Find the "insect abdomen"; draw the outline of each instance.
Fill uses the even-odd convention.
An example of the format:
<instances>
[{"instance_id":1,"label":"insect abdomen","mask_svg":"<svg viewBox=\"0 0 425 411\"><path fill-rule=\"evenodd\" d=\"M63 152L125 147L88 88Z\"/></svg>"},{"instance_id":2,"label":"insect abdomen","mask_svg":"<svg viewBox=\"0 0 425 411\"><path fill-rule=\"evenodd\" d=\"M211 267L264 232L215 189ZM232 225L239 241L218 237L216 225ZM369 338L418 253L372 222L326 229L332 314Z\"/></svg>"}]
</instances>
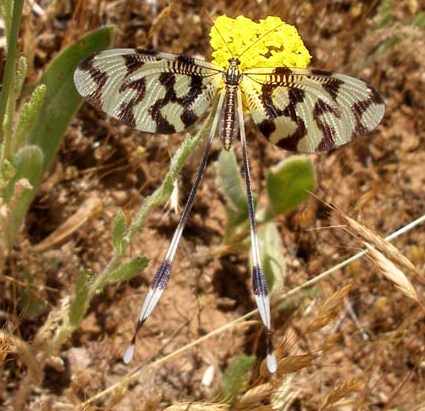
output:
<instances>
[{"instance_id":1,"label":"insect abdomen","mask_svg":"<svg viewBox=\"0 0 425 411\"><path fill-rule=\"evenodd\" d=\"M223 144L223 148L227 151L231 148L232 142L238 131L238 120L237 116L236 95L236 86L231 86L227 85L224 91L226 95L223 108L222 113L220 128L220 138Z\"/></svg>"}]
</instances>

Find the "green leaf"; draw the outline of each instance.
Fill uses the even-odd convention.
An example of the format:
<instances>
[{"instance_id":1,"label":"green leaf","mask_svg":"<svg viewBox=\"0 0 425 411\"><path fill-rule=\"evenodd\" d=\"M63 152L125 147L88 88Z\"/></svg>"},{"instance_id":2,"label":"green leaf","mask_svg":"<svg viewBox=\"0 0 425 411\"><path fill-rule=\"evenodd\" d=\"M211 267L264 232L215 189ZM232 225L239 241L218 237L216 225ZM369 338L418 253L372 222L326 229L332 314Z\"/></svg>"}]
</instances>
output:
<instances>
[{"instance_id":1,"label":"green leaf","mask_svg":"<svg viewBox=\"0 0 425 411\"><path fill-rule=\"evenodd\" d=\"M29 101L23 104L20 109L19 118L13 138L13 142L14 148L19 147L23 144L27 133L33 126L39 114L40 109L44 101L47 90L45 84L40 84L42 85L37 86L33 92Z\"/></svg>"},{"instance_id":2,"label":"green leaf","mask_svg":"<svg viewBox=\"0 0 425 411\"><path fill-rule=\"evenodd\" d=\"M226 369L223 375L222 382L222 390L224 397L224 401L230 404L234 403L237 396L245 387L247 383L249 378L249 374L256 360L255 356L240 355L235 357Z\"/></svg>"},{"instance_id":3,"label":"green leaf","mask_svg":"<svg viewBox=\"0 0 425 411\"><path fill-rule=\"evenodd\" d=\"M224 237L224 243L228 242L232 237L238 226L245 224L248 220L248 210L246 194L237 163L235 154L233 150L226 151L222 150L219 156L218 161L216 166L219 179L219 186L225 198L226 202L227 225Z\"/></svg>"},{"instance_id":4,"label":"green leaf","mask_svg":"<svg viewBox=\"0 0 425 411\"><path fill-rule=\"evenodd\" d=\"M5 188L8 185L16 170L11 162L7 160L4 160L2 165L1 163L0 168L0 188L1 190ZM1 143L0 145L0 150L3 148Z\"/></svg>"},{"instance_id":5,"label":"green leaf","mask_svg":"<svg viewBox=\"0 0 425 411\"><path fill-rule=\"evenodd\" d=\"M52 161L60 144L65 131L81 100L75 89L73 82L73 73L77 65L83 58L96 51L100 51L107 47L111 40L114 31L113 27L104 27L86 36L60 53L53 61L42 77L41 82L48 88L38 87L38 95L42 101L41 107L36 107L38 114L37 119L29 119L34 124L28 135L27 141L30 145L19 149L12 162L17 171L7 187L5 197L6 203L10 200L16 191L16 182L26 178L32 186L32 190L28 190L22 193L17 203L13 205L11 216L7 224L7 246L10 247L17 233L41 181L43 174Z\"/></svg>"},{"instance_id":6,"label":"green leaf","mask_svg":"<svg viewBox=\"0 0 425 411\"><path fill-rule=\"evenodd\" d=\"M117 256L121 256L125 254L125 250L127 243L125 238L126 230L126 218L124 212L120 210L114 219L112 227L112 240L115 253Z\"/></svg>"},{"instance_id":7,"label":"green leaf","mask_svg":"<svg viewBox=\"0 0 425 411\"><path fill-rule=\"evenodd\" d=\"M11 0L8 0L4 1L0 1L0 13L1 17L5 20L9 20L7 22L9 25L10 23L9 19L10 21L12 17L12 15L13 1Z\"/></svg>"},{"instance_id":8,"label":"green leaf","mask_svg":"<svg viewBox=\"0 0 425 411\"><path fill-rule=\"evenodd\" d=\"M7 233L7 245L11 245L26 215L28 209L33 198L34 192L34 185L41 179L43 163L43 154L38 146L27 146L20 149L14 157L12 162L15 172L5 190L5 202L10 206L11 210L7 220L5 232ZM27 190L21 182L27 181L33 188Z\"/></svg>"},{"instance_id":9,"label":"green leaf","mask_svg":"<svg viewBox=\"0 0 425 411\"><path fill-rule=\"evenodd\" d=\"M109 284L119 283L120 282L129 280L135 276L143 271L149 263L149 259L141 257L137 257L122 265L115 270L111 272L105 280L105 282L101 284L99 288L101 289L105 286Z\"/></svg>"},{"instance_id":10,"label":"green leaf","mask_svg":"<svg viewBox=\"0 0 425 411\"><path fill-rule=\"evenodd\" d=\"M247 206L246 195L240 174L235 154L233 150L225 151L227 150L221 150L217 165L220 187L227 202L230 208L236 210L244 210L247 214Z\"/></svg>"},{"instance_id":11,"label":"green leaf","mask_svg":"<svg viewBox=\"0 0 425 411\"><path fill-rule=\"evenodd\" d=\"M100 51L106 48L110 43L112 39L114 31L113 27L107 26L88 34L61 52L52 62L40 80L40 84L45 84L47 88L46 96L38 117L29 135L28 140L29 144L34 144L39 146L44 154L44 169L46 169L52 162L60 145L63 136L69 124L81 101L81 98L75 89L73 81L73 75L76 67L83 59L94 52Z\"/></svg>"},{"instance_id":12,"label":"green leaf","mask_svg":"<svg viewBox=\"0 0 425 411\"><path fill-rule=\"evenodd\" d=\"M72 327L78 327L88 308L89 304L88 298L89 286L89 280L91 275L90 271L83 271L78 274L76 283L75 288L75 293L73 301L72 301L69 313L69 320Z\"/></svg>"},{"instance_id":13,"label":"green leaf","mask_svg":"<svg viewBox=\"0 0 425 411\"><path fill-rule=\"evenodd\" d=\"M25 178L33 185L40 178L41 172L40 166L43 162L43 154L38 146L25 146L16 153L12 161L12 165L14 169L14 174L7 187L5 193L5 201L9 202L13 194L15 185L18 180Z\"/></svg>"},{"instance_id":14,"label":"green leaf","mask_svg":"<svg viewBox=\"0 0 425 411\"><path fill-rule=\"evenodd\" d=\"M14 91L15 96L19 96L21 93L23 85L24 84L27 73L28 66L27 59L23 56L21 56L18 61L17 72L16 71L15 82L15 93Z\"/></svg>"},{"instance_id":15,"label":"green leaf","mask_svg":"<svg viewBox=\"0 0 425 411\"><path fill-rule=\"evenodd\" d=\"M265 220L269 220L281 214L286 213L296 207L310 196L310 192L314 191L316 187L316 176L312 162L307 156L295 155L283 161L276 166L270 169L267 175L266 189L268 194L269 202L267 207Z\"/></svg>"},{"instance_id":16,"label":"green leaf","mask_svg":"<svg viewBox=\"0 0 425 411\"><path fill-rule=\"evenodd\" d=\"M286 272L286 267L284 258L280 251L282 247L282 241L278 229L274 223L268 223L262 226L258 232L260 251L260 257L269 292L278 293L283 290L284 280Z\"/></svg>"},{"instance_id":17,"label":"green leaf","mask_svg":"<svg viewBox=\"0 0 425 411\"><path fill-rule=\"evenodd\" d=\"M12 123L14 106L16 97L14 94L15 89L14 86L15 82L16 56L19 50L17 46L21 21L24 0L1 1L2 7L2 13L4 13L4 23L7 35L6 46L7 54L6 61L3 68L3 74L2 85L0 95L0 139L2 139L4 144L2 156L2 160L11 158L12 154L9 149L10 145L10 126Z\"/></svg>"}]
</instances>

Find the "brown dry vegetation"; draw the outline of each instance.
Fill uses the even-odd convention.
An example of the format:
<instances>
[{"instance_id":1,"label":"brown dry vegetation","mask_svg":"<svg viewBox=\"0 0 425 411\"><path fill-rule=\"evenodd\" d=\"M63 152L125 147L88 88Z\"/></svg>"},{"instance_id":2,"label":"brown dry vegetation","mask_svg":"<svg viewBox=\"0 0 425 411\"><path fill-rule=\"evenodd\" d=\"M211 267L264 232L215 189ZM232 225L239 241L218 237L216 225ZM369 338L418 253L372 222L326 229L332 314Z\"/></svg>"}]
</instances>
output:
<instances>
[{"instance_id":1,"label":"brown dry vegetation","mask_svg":"<svg viewBox=\"0 0 425 411\"><path fill-rule=\"evenodd\" d=\"M112 252L110 234L111 220L121 207L130 220L146 197L159 185L183 136L153 136L130 130L84 103L67 132L61 150L31 208L23 230L11 254L1 283L0 314L5 333L0 345L0 408L5 409L80 410L84 401L97 396L85 409L149 410L163 409L172 404L199 402L206 404L172 409L229 409L208 403L218 402L221 376L234 355L244 353L264 356L262 329L258 322L240 323L169 360L157 361L253 309L247 255L211 255L221 242L225 224L224 202L217 186L215 167L209 166L178 252L171 284L144 330L132 367L144 366L136 378L128 379L134 368L123 365L121 358L132 334L141 301L179 218L170 208L157 209L130 247L131 256L142 255L151 259L150 268L129 282L107 288L105 292L95 297L81 326L41 368L31 344L53 309L71 297L78 273L87 268L98 274L106 265ZM320 196L383 237L425 213L425 155L425 32L410 22L425 9L424 2L410 0L394 2L391 21L379 28L381 1L223 1L164 1L118 0L38 1L47 14L41 19L26 2L20 44L31 63L30 84L36 80L54 55L88 30L110 23L118 28L113 46L150 48L208 58L209 16L242 14L255 20L274 14L297 27L313 57L312 65L362 78L378 88L388 104L384 120L375 132L333 153L313 156L318 176ZM342 410L425 410L424 313L420 305L400 292L364 259L332 274L319 283L272 307L276 344L282 344L280 374L271 377L255 368L246 388L254 389L230 409L316 410L332 408ZM339 225L335 216L320 200L313 198L278 222L284 246L281 251L287 261L286 291L293 289L358 251L359 243ZM247 129L255 190L261 203L265 170L289 154L269 144L250 124ZM397 248L423 273L425 262L425 231L419 226L395 241ZM179 200L184 202L198 157L196 152L179 180ZM58 228L78 213L78 220L65 237L58 239ZM418 276L407 273L421 302L425 288ZM202 377L211 364L215 372L211 386L201 385ZM316 327L319 315L331 321L325 326ZM23 290L32 296L32 304L24 305ZM211 159L216 160L220 147L217 141ZM54 241L37 246L52 233Z\"/></svg>"}]
</instances>

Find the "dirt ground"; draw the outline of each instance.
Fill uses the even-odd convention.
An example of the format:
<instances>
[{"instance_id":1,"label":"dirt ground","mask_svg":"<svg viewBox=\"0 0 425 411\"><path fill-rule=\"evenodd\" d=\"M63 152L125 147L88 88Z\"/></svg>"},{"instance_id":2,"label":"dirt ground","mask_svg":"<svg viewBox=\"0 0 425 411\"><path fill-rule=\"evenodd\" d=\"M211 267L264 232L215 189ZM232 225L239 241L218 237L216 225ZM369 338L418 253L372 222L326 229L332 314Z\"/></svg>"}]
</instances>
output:
<instances>
[{"instance_id":1,"label":"dirt ground","mask_svg":"<svg viewBox=\"0 0 425 411\"><path fill-rule=\"evenodd\" d=\"M218 187L216 169L210 163L196 200L175 261L171 283L140 336L133 364L125 366L121 357L132 335L142 299L170 241L179 216L170 205L156 209L129 248L128 255L149 257L150 267L130 281L109 287L94 298L80 328L64 341L56 362L52 361L39 371L40 384L31 384L22 402L16 402L25 377L32 372L12 344L1 370L0 408L8 410L21 403L22 409L58 410L81 409L160 410L173 404L203 402L205 407L180 409L219 409L224 400L220 390L223 373L236 354L255 354L259 358L242 391L269 383L273 391L254 406L233 405L230 409L318 410L327 401L337 402L333 410L425 410L424 311L416 302L405 296L363 258L272 307L273 338L285 357L312 355L315 359L294 367L294 372L271 377L258 370L266 349L258 316L239 323L170 359L159 360L256 308L250 286L248 253L215 255L222 241L226 220L223 196ZM256 21L273 14L296 26L313 57L311 66L352 75L371 83L383 96L388 108L377 130L332 153L312 155L318 177L318 195L383 237L425 214L425 200L425 3L421 1L222 1L184 1L94 0L67 2L37 1L47 13L42 19L26 4L21 45L25 51L33 44L33 67L29 81L34 83L55 54L89 30L113 23L117 29L113 47L141 47L210 59L208 37L212 19L223 14L233 17L242 14ZM132 130L84 103L69 128L56 160L33 203L22 232L15 244L1 283L0 309L3 328L30 344L51 311L66 297L72 298L77 275L87 268L95 275L103 270L112 256L111 221L121 208L130 221L147 197L159 186L184 135L156 136ZM342 227L340 219L315 197L277 221L283 244L281 251L287 264L284 291L292 290L359 251L360 243ZM254 188L260 204L264 201L266 170L290 155L267 142L250 121L246 122ZM423 273L425 262L425 232L422 224L401 236L393 244ZM334 319L319 331L307 333L306 329L328 298L351 282L351 291L338 308ZM194 153L177 184L179 210L188 193L200 153ZM38 248L39 244L75 215L83 216L62 239ZM417 292L419 301L423 301L424 282L406 272ZM121 384L139 366L142 370L129 385ZM216 140L210 162L215 163L221 148ZM205 374L214 371L212 381L205 384ZM322 348L332 339L331 349ZM96 396L90 404L81 405Z\"/></svg>"}]
</instances>

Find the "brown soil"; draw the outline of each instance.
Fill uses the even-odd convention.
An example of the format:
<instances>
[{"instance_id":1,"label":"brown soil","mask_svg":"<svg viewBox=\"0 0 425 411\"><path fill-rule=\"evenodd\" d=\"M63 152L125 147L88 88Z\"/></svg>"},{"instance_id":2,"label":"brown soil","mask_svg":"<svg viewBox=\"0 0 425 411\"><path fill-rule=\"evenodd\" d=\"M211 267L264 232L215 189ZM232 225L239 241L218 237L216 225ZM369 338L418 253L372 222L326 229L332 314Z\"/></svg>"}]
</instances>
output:
<instances>
[{"instance_id":1,"label":"brown soil","mask_svg":"<svg viewBox=\"0 0 425 411\"><path fill-rule=\"evenodd\" d=\"M118 28L113 47L140 47L209 58L208 35L211 19L224 13L232 17L242 14L256 20L275 14L297 27L313 57L312 66L342 72L365 80L381 91L388 107L383 121L376 131L332 153L313 156L318 178L318 195L383 237L424 214L425 158L425 34L410 23L425 7L420 1L394 2L392 21L378 29L380 1L233 1L174 2L171 12L157 18L167 3L159 0L157 8L143 1L91 0L70 6L67 2L56 2L43 22L26 5L22 47L34 53L32 81L37 79L54 54L88 30L110 23ZM85 268L99 274L111 258L112 249L110 233L112 219L121 208L131 220L147 196L157 188L166 173L170 159L184 137L146 135L123 126L85 103L69 128L60 151L31 208L23 231L17 241L1 281L2 293L0 300L2 320L16 336L30 343L50 312L66 296L72 297L77 275ZM329 336L339 332L338 343L304 369L281 379L280 390L288 389L295 395L287 410L317 410L334 387L355 379L359 386L335 409L406 410L425 409L424 381L424 314L418 304L403 295L371 265L364 260L338 271L318 284L313 291L299 294L283 307L272 307L276 344L287 342L285 356L316 352ZM155 360L171 353L255 308L250 285L247 253L214 255L221 242L226 224L224 199L218 187L216 169L210 164L198 194L176 258L169 287L140 336L133 365L147 364L144 370L128 389L101 396L89 409L148 410L185 402L218 400L222 374L234 356L243 353L264 357L264 340L259 322L242 323L157 366ZM80 328L65 342L59 355L64 364L50 364L42 371L42 385L32 386L25 403L28 409L59 410L74 409L84 401L123 380L133 368L122 363L122 355L130 339L142 299L172 235L179 215L165 206L152 213L144 229L131 244L129 256L146 256L151 260L148 269L130 281L109 288L94 298ZM287 263L285 290L290 290L358 251L359 243L338 224L334 214L318 199L313 198L277 222L284 245L281 250ZM247 128L254 189L263 203L266 170L289 155L268 143L248 121ZM363 339L359 327L340 305L341 316L316 333L305 334L306 328L318 312L324 300L348 283L353 282L348 301L370 339ZM0 400L5 409L13 409L13 399L29 371L12 348L1 371ZM394 244L423 272L425 261L425 230L420 226L397 239ZM88 203L94 209L87 221L58 242L34 253L34 248ZM178 182L179 203L184 204L199 156L196 152ZM200 383L210 364L216 370L212 384L206 387ZM424 292L423 282L410 276L420 300ZM32 304L24 306L22 290L31 291ZM211 156L214 163L221 148L217 141ZM49 2L39 1L46 10Z\"/></svg>"}]
</instances>

